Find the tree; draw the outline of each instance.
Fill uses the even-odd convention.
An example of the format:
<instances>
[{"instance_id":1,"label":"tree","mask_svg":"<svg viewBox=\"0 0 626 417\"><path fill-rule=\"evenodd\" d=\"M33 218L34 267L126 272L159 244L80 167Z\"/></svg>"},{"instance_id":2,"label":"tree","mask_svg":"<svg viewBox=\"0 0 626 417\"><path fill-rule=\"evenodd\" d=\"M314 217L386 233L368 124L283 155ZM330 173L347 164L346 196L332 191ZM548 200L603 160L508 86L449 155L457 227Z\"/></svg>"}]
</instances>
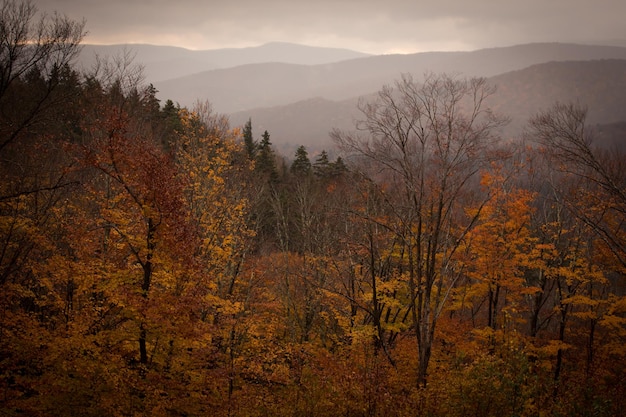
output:
<instances>
[{"instance_id":1,"label":"tree","mask_svg":"<svg viewBox=\"0 0 626 417\"><path fill-rule=\"evenodd\" d=\"M249 205L247 197L246 181L251 168L250 162L241 160L244 151L236 141L239 137L232 131L221 132L211 129L210 125L200 122L198 113L181 110L182 127L175 155L179 171L189 177L183 190L191 222L201 244L194 250L194 258L201 263L205 276L213 279L209 286L216 286L220 296L226 299L233 295L236 280L240 271L240 265L247 250L248 240L252 235L247 224Z\"/></svg>"},{"instance_id":2,"label":"tree","mask_svg":"<svg viewBox=\"0 0 626 417\"><path fill-rule=\"evenodd\" d=\"M312 166L313 172L315 176L323 180L336 179L340 177L348 171L346 166L341 156L338 156L334 162L330 162L328 154L324 149L316 159Z\"/></svg>"},{"instance_id":3,"label":"tree","mask_svg":"<svg viewBox=\"0 0 626 417\"><path fill-rule=\"evenodd\" d=\"M329 168L330 162L328 156L327 150L323 150L320 154L316 159L312 167L315 175L321 178L326 177Z\"/></svg>"},{"instance_id":4,"label":"tree","mask_svg":"<svg viewBox=\"0 0 626 417\"><path fill-rule=\"evenodd\" d=\"M311 163L308 157L308 153L303 145L300 145L297 149L295 153L295 159L292 164L290 168L290 172L295 175L299 177L306 177L311 173L312 167Z\"/></svg>"},{"instance_id":5,"label":"tree","mask_svg":"<svg viewBox=\"0 0 626 417\"><path fill-rule=\"evenodd\" d=\"M259 143L258 150L256 157L256 161L255 170L266 176L270 183L275 183L278 179L278 173L276 165L275 153L274 153L270 139L270 135L267 130L263 133L261 142Z\"/></svg>"},{"instance_id":6,"label":"tree","mask_svg":"<svg viewBox=\"0 0 626 417\"><path fill-rule=\"evenodd\" d=\"M488 149L494 143L493 130L506 122L484 107L484 100L495 91L483 78L460 79L447 75L428 74L422 84L407 75L395 83L395 89L386 85L373 102L360 104L359 108L364 117L355 127L366 135L333 131L332 137L344 151L349 152L377 184L377 191L387 206L387 216L375 218L363 215L371 222L390 231L402 246L400 272L405 276L408 287L408 309L411 315L418 349L418 385L425 385L438 319L459 275L454 255L464 237L474 225L480 209L470 219L463 214L463 208L470 193L471 181L488 158Z\"/></svg>"},{"instance_id":7,"label":"tree","mask_svg":"<svg viewBox=\"0 0 626 417\"><path fill-rule=\"evenodd\" d=\"M566 334L584 334L584 375L587 380L592 376L598 352L598 338L602 331L606 339L623 338L626 333L626 321L622 318L624 299L619 290L626 268L626 228L623 220L626 213L626 178L624 174L624 154L620 149L604 150L594 146L593 133L586 124L587 108L578 104L556 103L553 107L532 117L526 134L539 146L538 152L544 156L549 170L552 219L543 228L551 234L554 250L546 271L554 283L555 313L558 319L558 338L551 342L556 354L554 377L555 384L554 395L557 395L566 352L573 345L565 343ZM611 347L611 354L621 358L626 352Z\"/></svg>"},{"instance_id":8,"label":"tree","mask_svg":"<svg viewBox=\"0 0 626 417\"><path fill-rule=\"evenodd\" d=\"M251 160L255 159L258 149L258 143L254 140L253 136L252 125L251 119L249 119L244 126L242 134L243 134L244 144L248 156Z\"/></svg>"},{"instance_id":9,"label":"tree","mask_svg":"<svg viewBox=\"0 0 626 417\"><path fill-rule=\"evenodd\" d=\"M459 289L462 293L462 300L472 305L472 321L480 309L486 309L485 335L489 341L489 348L493 350L496 342L495 335L500 335L504 339L510 331L515 330L515 323L524 304L524 297L541 290L528 284L524 279L526 270L536 267L536 238L532 236L529 226L534 196L527 190L517 188L510 184L510 176L504 176L502 167L494 167L491 172L483 173L481 183L490 197L480 208L481 213L477 219L475 227L467 234L464 246L467 260L464 265L465 273L470 280L468 285ZM468 216L473 217L472 208L468 208Z\"/></svg>"},{"instance_id":10,"label":"tree","mask_svg":"<svg viewBox=\"0 0 626 417\"><path fill-rule=\"evenodd\" d=\"M44 14L36 21L37 9L29 0L19 3L12 0L3 0L0 6L0 112L3 116L0 120L0 154L6 151L7 146L16 141L25 131L43 118L50 109L63 102L64 97L53 94L59 85L55 72L69 65L79 52L79 45L84 35L84 23L76 22L57 14L51 16ZM42 85L36 96L26 101L21 95L21 84L31 75L37 75ZM17 108L14 103L21 103Z\"/></svg>"},{"instance_id":11,"label":"tree","mask_svg":"<svg viewBox=\"0 0 626 417\"><path fill-rule=\"evenodd\" d=\"M594 230L606 245L622 268L626 269L626 226L622 220L626 214L626 181L623 152L617 149L605 152L593 146L593 135L586 125L587 109L583 106L571 103L567 104L557 103L550 109L540 113L530 119L528 134L530 138L543 147L544 152L553 166L563 173L577 178L582 182L590 185L589 192L580 187L581 194L571 196L561 194L569 209L577 218ZM594 210L588 210L591 204ZM560 194L564 190L557 190Z\"/></svg>"},{"instance_id":12,"label":"tree","mask_svg":"<svg viewBox=\"0 0 626 417\"><path fill-rule=\"evenodd\" d=\"M0 358L0 383L8 409L12 400L21 399L26 392L47 392L39 377L46 367L54 367L53 353L45 357L36 353L35 345L48 346L53 338L56 326L63 328L68 324L73 287L71 274L58 273L67 247L63 237L66 220L61 213L78 189L76 173L72 168L73 160L66 154L66 146L78 137L80 130L82 79L69 65L79 51L79 44L84 34L82 24L58 15L37 15L37 8L29 1L22 2L3 0L0 4L0 243ZM31 411L37 408L38 397L22 402L22 406ZM20 382L20 372L24 377Z\"/></svg>"},{"instance_id":13,"label":"tree","mask_svg":"<svg viewBox=\"0 0 626 417\"><path fill-rule=\"evenodd\" d=\"M159 262L166 258L162 252L179 249L181 245L168 243L177 241L185 233L181 186L175 173L173 162L155 143L141 136L130 136L134 132L128 131L127 116L112 109L100 130L91 131L94 136L84 152L87 165L97 169L102 175L100 182L104 188L93 188L94 199L100 206L96 218L102 234L102 253L106 256L125 256L124 263L134 263L141 268L140 288L130 290L141 295L142 303L134 307L139 330L138 362L145 366L148 362L148 333L151 326L148 317L147 308L154 281L155 271ZM121 246L126 248L121 253L114 249ZM168 286L173 284L164 282L159 285Z\"/></svg>"}]
</instances>

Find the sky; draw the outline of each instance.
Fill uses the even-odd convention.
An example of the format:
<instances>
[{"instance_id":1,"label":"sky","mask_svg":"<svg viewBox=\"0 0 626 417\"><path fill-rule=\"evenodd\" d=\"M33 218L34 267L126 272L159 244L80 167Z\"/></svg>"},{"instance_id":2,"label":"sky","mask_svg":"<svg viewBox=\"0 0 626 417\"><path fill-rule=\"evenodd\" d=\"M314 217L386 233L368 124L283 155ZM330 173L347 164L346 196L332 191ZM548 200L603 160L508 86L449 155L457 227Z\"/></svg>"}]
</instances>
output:
<instances>
[{"instance_id":1,"label":"sky","mask_svg":"<svg viewBox=\"0 0 626 417\"><path fill-rule=\"evenodd\" d=\"M536 42L565 42L615 44L626 46L626 0L31 0L40 11L61 13L72 19L85 21L87 34L83 44L98 44L142 43L177 46L197 50L255 46L270 42L289 42L314 46L345 48L373 54L406 53L433 51L459 51Z\"/></svg>"}]
</instances>

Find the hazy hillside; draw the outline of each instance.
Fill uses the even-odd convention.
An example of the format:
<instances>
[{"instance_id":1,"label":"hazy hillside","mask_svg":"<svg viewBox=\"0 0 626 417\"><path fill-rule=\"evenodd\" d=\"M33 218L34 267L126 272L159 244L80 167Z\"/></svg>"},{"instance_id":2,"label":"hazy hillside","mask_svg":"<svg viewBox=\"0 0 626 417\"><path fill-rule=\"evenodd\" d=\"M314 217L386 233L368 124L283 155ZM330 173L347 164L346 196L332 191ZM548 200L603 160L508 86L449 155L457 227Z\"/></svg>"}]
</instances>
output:
<instances>
[{"instance_id":1,"label":"hazy hillside","mask_svg":"<svg viewBox=\"0 0 626 417\"><path fill-rule=\"evenodd\" d=\"M626 121L619 121L621 122L600 125L594 126L593 136L593 140L595 144L611 149L614 147L620 148L623 152L626 152Z\"/></svg>"},{"instance_id":2,"label":"hazy hillside","mask_svg":"<svg viewBox=\"0 0 626 417\"><path fill-rule=\"evenodd\" d=\"M512 122L504 134L508 136L517 136L529 116L552 105L556 101L578 101L589 106L589 123L594 124L605 124L626 121L626 60L596 60L592 61L577 61L555 62L533 65L526 68L491 77L489 81L497 86L498 90L488 104L497 111L512 117ZM304 144L313 149L327 148L332 146L327 133L334 127L342 129L350 129L354 128L353 119L360 116L356 108L357 99L336 101L320 98L315 98L288 105L232 113L230 117L233 125L241 125L250 117L253 122L253 126L257 135L266 129L271 133L273 143L291 150L294 145Z\"/></svg>"},{"instance_id":3,"label":"hazy hillside","mask_svg":"<svg viewBox=\"0 0 626 417\"><path fill-rule=\"evenodd\" d=\"M313 151L328 150L333 146L328 135L332 128L346 130L354 128L354 121L359 115L357 108L358 99L352 99L337 101L316 97L287 105L268 108L262 108L230 114L230 121L233 126L242 126L250 118L252 122L255 137L259 139L265 130L270 131L272 144L284 155L291 156L298 145L303 144Z\"/></svg>"},{"instance_id":4,"label":"hazy hillside","mask_svg":"<svg viewBox=\"0 0 626 417\"><path fill-rule=\"evenodd\" d=\"M185 106L190 106L197 100L209 100L218 112L232 113L254 108L278 106L318 97L333 100L343 100L376 91L384 84L391 82L405 72L421 75L427 71L461 73L467 75L494 76L505 72L522 69L531 65L552 61L607 59L626 59L626 48L549 43L487 49L470 52L434 52L403 55L384 55L367 57L320 65L300 65L280 63L253 64L226 69L213 70L155 84L161 99L171 99Z\"/></svg>"},{"instance_id":5,"label":"hazy hillside","mask_svg":"<svg viewBox=\"0 0 626 417\"><path fill-rule=\"evenodd\" d=\"M130 52L134 57L134 62L143 65L147 81L152 83L177 78L212 69L227 68L254 63L277 62L306 65L312 65L323 64L367 56L368 54L345 49L314 47L287 43L275 42L256 47L240 48L233 48L198 51L175 47L140 44L118 45L84 45L77 64L85 68L91 68L96 60L96 55L102 58L119 56L126 51Z\"/></svg>"},{"instance_id":6,"label":"hazy hillside","mask_svg":"<svg viewBox=\"0 0 626 417\"><path fill-rule=\"evenodd\" d=\"M626 60L593 60L595 61L556 62L534 65L522 70L511 72L490 78L490 82L497 86L498 91L489 104L494 110L512 116L512 122L508 132L514 133L522 126L530 115L549 107L556 101L564 102L576 101L589 107L588 122L592 124L608 124L626 120Z\"/></svg>"}]
</instances>

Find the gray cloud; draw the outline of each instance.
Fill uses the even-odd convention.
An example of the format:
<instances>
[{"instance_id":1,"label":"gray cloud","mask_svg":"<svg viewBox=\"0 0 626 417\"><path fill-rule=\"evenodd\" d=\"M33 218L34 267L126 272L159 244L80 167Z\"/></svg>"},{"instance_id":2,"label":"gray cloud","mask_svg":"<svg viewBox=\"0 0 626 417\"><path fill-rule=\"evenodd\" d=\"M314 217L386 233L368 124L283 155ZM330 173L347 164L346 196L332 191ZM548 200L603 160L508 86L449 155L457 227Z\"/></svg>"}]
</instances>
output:
<instances>
[{"instance_id":1,"label":"gray cloud","mask_svg":"<svg viewBox=\"0 0 626 417\"><path fill-rule=\"evenodd\" d=\"M193 0L34 0L40 10L60 12L74 19L85 19L89 33L84 43L146 43L181 46L196 49L250 46L272 41L283 41L325 46L350 48L372 53L413 52L428 50L458 50L544 41L600 42L626 39L626 25L622 22L626 12L626 3L622 0L428 0L305 0L223 0L217 1Z\"/></svg>"}]
</instances>

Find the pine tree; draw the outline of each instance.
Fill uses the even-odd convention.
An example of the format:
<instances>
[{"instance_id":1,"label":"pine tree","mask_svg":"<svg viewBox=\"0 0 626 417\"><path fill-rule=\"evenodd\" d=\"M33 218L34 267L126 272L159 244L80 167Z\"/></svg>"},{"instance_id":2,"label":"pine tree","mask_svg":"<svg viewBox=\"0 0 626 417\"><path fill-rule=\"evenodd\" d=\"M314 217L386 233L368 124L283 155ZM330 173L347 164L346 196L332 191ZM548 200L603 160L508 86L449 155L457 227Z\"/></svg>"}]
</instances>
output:
<instances>
[{"instance_id":1,"label":"pine tree","mask_svg":"<svg viewBox=\"0 0 626 417\"><path fill-rule=\"evenodd\" d=\"M295 155L295 159L290 168L290 172L294 175L299 176L308 176L311 172L312 167L310 161L308 157L308 153L303 145L302 145L297 148Z\"/></svg>"},{"instance_id":2,"label":"pine tree","mask_svg":"<svg viewBox=\"0 0 626 417\"><path fill-rule=\"evenodd\" d=\"M259 148L259 145L253 138L251 119L249 119L244 126L243 130L243 134L244 144L248 156L251 160L255 158Z\"/></svg>"},{"instance_id":3,"label":"pine tree","mask_svg":"<svg viewBox=\"0 0 626 417\"><path fill-rule=\"evenodd\" d=\"M183 129L180 117L180 106L169 99L165 103L160 114L162 127L162 131L160 133L162 146L166 149L170 149L173 143L175 143L179 134Z\"/></svg>"},{"instance_id":4,"label":"pine tree","mask_svg":"<svg viewBox=\"0 0 626 417\"><path fill-rule=\"evenodd\" d=\"M261 142L258 146L258 150L256 153L256 162L255 171L267 175L270 182L276 182L278 179L278 174L276 166L276 162L274 152L272 148L268 131L267 130L263 133Z\"/></svg>"},{"instance_id":5,"label":"pine tree","mask_svg":"<svg viewBox=\"0 0 626 417\"><path fill-rule=\"evenodd\" d=\"M328 155L326 150L322 150L321 154L317 157L315 162L313 165L313 170L314 174L318 177L324 178L324 177L328 176L329 162Z\"/></svg>"}]
</instances>

